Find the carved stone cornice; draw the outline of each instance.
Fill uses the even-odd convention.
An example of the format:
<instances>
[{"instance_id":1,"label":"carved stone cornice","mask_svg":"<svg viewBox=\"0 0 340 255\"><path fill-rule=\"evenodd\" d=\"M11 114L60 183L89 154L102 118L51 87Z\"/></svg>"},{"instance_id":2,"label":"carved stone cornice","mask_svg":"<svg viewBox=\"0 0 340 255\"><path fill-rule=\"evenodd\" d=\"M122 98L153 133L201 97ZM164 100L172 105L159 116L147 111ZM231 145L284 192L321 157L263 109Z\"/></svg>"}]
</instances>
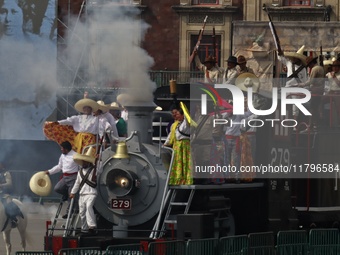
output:
<instances>
[{"instance_id":1,"label":"carved stone cornice","mask_svg":"<svg viewBox=\"0 0 340 255\"><path fill-rule=\"evenodd\" d=\"M286 15L292 15L290 14L299 15L324 15L325 11L326 11L326 7L267 7L268 10L271 15L275 14Z\"/></svg>"}]
</instances>

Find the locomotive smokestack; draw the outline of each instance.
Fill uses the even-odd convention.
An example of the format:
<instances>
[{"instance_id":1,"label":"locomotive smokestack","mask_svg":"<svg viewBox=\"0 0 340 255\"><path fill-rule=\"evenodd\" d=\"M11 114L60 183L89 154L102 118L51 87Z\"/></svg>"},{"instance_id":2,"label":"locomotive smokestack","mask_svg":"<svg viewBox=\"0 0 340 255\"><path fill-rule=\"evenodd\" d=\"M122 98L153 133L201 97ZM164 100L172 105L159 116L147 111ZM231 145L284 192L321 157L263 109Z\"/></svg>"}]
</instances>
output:
<instances>
[{"instance_id":1,"label":"locomotive smokestack","mask_svg":"<svg viewBox=\"0 0 340 255\"><path fill-rule=\"evenodd\" d=\"M152 126L153 112L157 106L152 102L146 102L130 102L123 106L128 110L128 134L134 131L138 131L140 140L141 143L152 144L153 128Z\"/></svg>"}]
</instances>

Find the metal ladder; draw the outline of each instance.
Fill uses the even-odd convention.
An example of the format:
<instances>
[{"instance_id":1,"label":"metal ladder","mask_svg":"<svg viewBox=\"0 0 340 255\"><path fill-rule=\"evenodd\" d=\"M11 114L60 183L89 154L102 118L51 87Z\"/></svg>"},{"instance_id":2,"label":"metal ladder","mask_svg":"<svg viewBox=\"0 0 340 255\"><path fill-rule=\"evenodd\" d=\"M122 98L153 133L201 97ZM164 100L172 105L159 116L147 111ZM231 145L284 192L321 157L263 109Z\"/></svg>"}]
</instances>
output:
<instances>
[{"instance_id":1,"label":"metal ladder","mask_svg":"<svg viewBox=\"0 0 340 255\"><path fill-rule=\"evenodd\" d=\"M177 214L172 214L173 210L174 207L178 208L179 207L184 207L183 214L188 214L191 204L193 197L195 193L195 189L190 189L190 192L187 198L188 199L181 199L180 201L176 200L176 199L181 192L179 191L188 191L188 189L174 189L170 188L171 194L172 192L169 204L166 212L164 220L162 225L161 232L165 230L166 224L177 224L177 217L178 212L175 213Z\"/></svg>"},{"instance_id":2,"label":"metal ladder","mask_svg":"<svg viewBox=\"0 0 340 255\"><path fill-rule=\"evenodd\" d=\"M63 237L74 235L75 235L76 230L79 220L79 213L73 213L73 209L74 199L71 199L71 203L70 205L67 219L65 219L59 218L59 216L63 207L64 202L62 199L60 202L55 216L50 230L49 232L49 236L53 236L54 232L55 229L56 231L56 226L58 222L62 222L66 223L61 226L64 228L63 235Z\"/></svg>"}]
</instances>

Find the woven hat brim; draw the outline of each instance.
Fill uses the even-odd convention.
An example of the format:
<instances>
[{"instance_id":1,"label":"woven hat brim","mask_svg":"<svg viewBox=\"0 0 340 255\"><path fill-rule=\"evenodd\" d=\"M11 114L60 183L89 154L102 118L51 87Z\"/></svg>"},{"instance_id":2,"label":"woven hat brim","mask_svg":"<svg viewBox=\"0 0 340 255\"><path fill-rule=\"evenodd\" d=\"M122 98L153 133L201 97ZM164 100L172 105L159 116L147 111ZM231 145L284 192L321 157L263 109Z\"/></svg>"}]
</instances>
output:
<instances>
[{"instance_id":1,"label":"woven hat brim","mask_svg":"<svg viewBox=\"0 0 340 255\"><path fill-rule=\"evenodd\" d=\"M116 106L106 105L109 110L123 110L123 108L121 107Z\"/></svg>"},{"instance_id":2,"label":"woven hat brim","mask_svg":"<svg viewBox=\"0 0 340 255\"><path fill-rule=\"evenodd\" d=\"M41 172L38 172L31 177L29 184L29 186L32 192L39 196L49 196L52 190L52 184L49 175L48 175L43 171L39 171Z\"/></svg>"},{"instance_id":3,"label":"woven hat brim","mask_svg":"<svg viewBox=\"0 0 340 255\"><path fill-rule=\"evenodd\" d=\"M99 108L98 109L105 113L109 111L109 109L107 105L102 105L98 104L99 106Z\"/></svg>"},{"instance_id":4,"label":"woven hat brim","mask_svg":"<svg viewBox=\"0 0 340 255\"><path fill-rule=\"evenodd\" d=\"M331 60L324 60L323 63L324 66L328 65L332 65L333 61Z\"/></svg>"},{"instance_id":5,"label":"woven hat brim","mask_svg":"<svg viewBox=\"0 0 340 255\"><path fill-rule=\"evenodd\" d=\"M95 164L95 159L94 157L80 154L76 154L73 156L73 160L79 165L82 166L82 161L85 161L90 163Z\"/></svg>"},{"instance_id":6,"label":"woven hat brim","mask_svg":"<svg viewBox=\"0 0 340 255\"><path fill-rule=\"evenodd\" d=\"M75 109L79 112L84 113L83 109L86 105L87 106L91 107L93 112L97 111L99 108L99 107L98 103L91 99L82 99L77 102L76 103L74 107L75 107Z\"/></svg>"},{"instance_id":7,"label":"woven hat brim","mask_svg":"<svg viewBox=\"0 0 340 255\"><path fill-rule=\"evenodd\" d=\"M304 55L294 52L288 52L283 54L285 55L283 56L287 57L294 58L292 57L300 59L302 61L303 65L307 66L305 65L307 64L306 62L306 58L308 58Z\"/></svg>"},{"instance_id":8,"label":"woven hat brim","mask_svg":"<svg viewBox=\"0 0 340 255\"><path fill-rule=\"evenodd\" d=\"M244 85L245 80L248 78L249 78L252 80L253 84L252 89L253 87L253 92L256 93L259 91L260 84L259 79L256 75L252 73L247 72L239 75L235 81L235 85L243 91L246 92L248 91L248 87Z\"/></svg>"}]
</instances>

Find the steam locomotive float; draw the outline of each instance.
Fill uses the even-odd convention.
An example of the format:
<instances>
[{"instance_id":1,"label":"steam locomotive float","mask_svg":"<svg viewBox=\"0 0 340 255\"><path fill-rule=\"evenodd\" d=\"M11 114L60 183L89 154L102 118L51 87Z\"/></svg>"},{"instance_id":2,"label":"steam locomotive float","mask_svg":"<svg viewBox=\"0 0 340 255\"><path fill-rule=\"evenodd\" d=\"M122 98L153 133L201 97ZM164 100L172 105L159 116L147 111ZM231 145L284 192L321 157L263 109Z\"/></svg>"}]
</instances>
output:
<instances>
[{"instance_id":1,"label":"steam locomotive float","mask_svg":"<svg viewBox=\"0 0 340 255\"><path fill-rule=\"evenodd\" d=\"M266 231L274 231L296 229L308 229L313 225L319 227L333 227L340 222L340 194L337 183L339 174L334 171L334 177L324 178L294 178L294 174L286 178L254 178L251 182L167 186L168 170L172 163L173 150L162 147L154 138L164 136L164 128L172 116L165 113L154 112L155 104L136 102L125 106L129 112L128 138L114 147L107 148L102 154L102 164L98 178L98 195L95 205L97 214L98 232L95 236L78 236L76 231L62 231L60 235L55 231L47 231L45 238L45 250L57 251L62 248L89 247L100 247L104 250L108 245L147 242L152 242L156 240L206 238ZM293 133L292 129L266 124L257 130L256 165L282 166L312 164L331 164L336 165L339 158L340 146L337 142L340 137L340 130L326 125L319 131L314 133L308 132L303 134ZM164 86L155 91L155 103L166 110L171 105L173 98L169 97L169 87ZM189 84L178 84L178 101L188 102ZM280 118L276 111L271 117Z\"/></svg>"}]
</instances>

